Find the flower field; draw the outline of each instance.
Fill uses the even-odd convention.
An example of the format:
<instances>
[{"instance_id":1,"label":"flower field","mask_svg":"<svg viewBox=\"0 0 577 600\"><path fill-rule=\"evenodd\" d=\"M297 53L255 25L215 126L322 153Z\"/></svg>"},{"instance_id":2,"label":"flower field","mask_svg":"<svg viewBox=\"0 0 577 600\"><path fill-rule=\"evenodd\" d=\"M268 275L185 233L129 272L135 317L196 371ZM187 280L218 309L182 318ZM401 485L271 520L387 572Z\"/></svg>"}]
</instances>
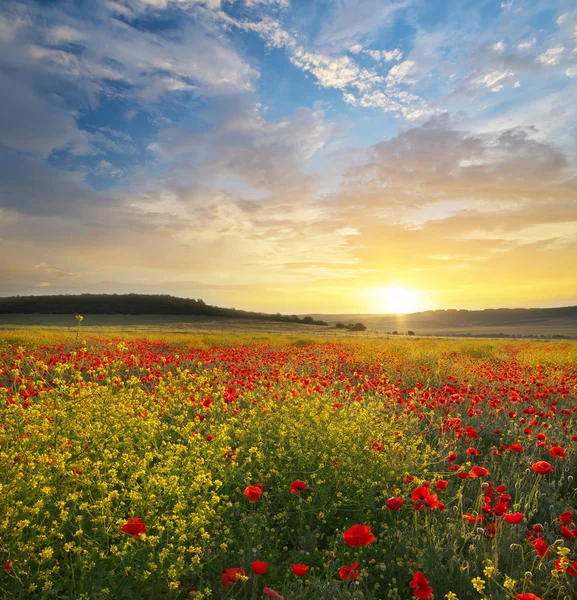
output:
<instances>
[{"instance_id":1,"label":"flower field","mask_svg":"<svg viewBox=\"0 0 577 600\"><path fill-rule=\"evenodd\" d=\"M570 600L577 596L577 346L565 343L410 340L323 341L246 337L147 339L80 338L37 333L0 337L0 584L1 598L108 599L232 598L341 599L463 599Z\"/></svg>"}]
</instances>

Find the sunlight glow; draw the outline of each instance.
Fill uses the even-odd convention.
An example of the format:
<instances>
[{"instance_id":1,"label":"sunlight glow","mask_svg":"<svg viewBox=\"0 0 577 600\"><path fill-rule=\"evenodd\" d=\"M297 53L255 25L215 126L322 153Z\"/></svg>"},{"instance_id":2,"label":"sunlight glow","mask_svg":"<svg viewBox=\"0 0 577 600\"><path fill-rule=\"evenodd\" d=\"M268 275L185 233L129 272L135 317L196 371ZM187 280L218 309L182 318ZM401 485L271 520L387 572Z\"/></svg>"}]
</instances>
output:
<instances>
[{"instance_id":1,"label":"sunlight glow","mask_svg":"<svg viewBox=\"0 0 577 600\"><path fill-rule=\"evenodd\" d=\"M387 314L406 314L425 310L423 293L403 287L389 287L385 288L380 288L376 289L375 307L380 313Z\"/></svg>"}]
</instances>

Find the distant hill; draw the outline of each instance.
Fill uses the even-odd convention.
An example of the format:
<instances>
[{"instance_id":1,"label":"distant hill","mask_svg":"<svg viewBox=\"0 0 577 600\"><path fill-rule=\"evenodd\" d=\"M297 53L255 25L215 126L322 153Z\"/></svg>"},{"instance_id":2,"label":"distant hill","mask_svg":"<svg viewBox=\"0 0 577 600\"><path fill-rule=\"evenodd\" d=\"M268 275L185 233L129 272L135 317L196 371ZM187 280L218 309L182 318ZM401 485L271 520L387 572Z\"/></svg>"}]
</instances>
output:
<instances>
[{"instance_id":1,"label":"distant hill","mask_svg":"<svg viewBox=\"0 0 577 600\"><path fill-rule=\"evenodd\" d=\"M328 325L324 321L307 316L272 314L239 310L208 305L201 299L180 298L168 295L124 294L82 294L74 295L24 296L0 297L0 314L76 314L87 315L91 314L162 315L186 315L251 319L315 325Z\"/></svg>"},{"instance_id":2,"label":"distant hill","mask_svg":"<svg viewBox=\"0 0 577 600\"><path fill-rule=\"evenodd\" d=\"M577 337L577 306L552 308L529 308L470 310L433 310L403 315L335 314L311 314L314 319L322 319L331 325L361 321L370 329L377 331L406 333L410 330L417 334L492 335L500 334L537 335L563 337Z\"/></svg>"}]
</instances>

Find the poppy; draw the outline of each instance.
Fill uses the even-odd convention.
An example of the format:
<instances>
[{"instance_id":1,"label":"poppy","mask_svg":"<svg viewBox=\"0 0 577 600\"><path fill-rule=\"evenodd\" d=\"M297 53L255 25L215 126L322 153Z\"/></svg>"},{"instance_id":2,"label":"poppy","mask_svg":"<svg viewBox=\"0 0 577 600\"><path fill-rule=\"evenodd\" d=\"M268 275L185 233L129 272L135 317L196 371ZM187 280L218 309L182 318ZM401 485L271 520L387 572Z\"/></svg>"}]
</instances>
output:
<instances>
[{"instance_id":1,"label":"poppy","mask_svg":"<svg viewBox=\"0 0 577 600\"><path fill-rule=\"evenodd\" d=\"M481 515L475 516L468 513L462 516L462 518L466 520L469 524L478 524L483 523L484 519L483 515Z\"/></svg>"},{"instance_id":2,"label":"poppy","mask_svg":"<svg viewBox=\"0 0 577 600\"><path fill-rule=\"evenodd\" d=\"M572 522L573 516L571 511L565 511L559 516L559 520L562 524L567 525L571 524Z\"/></svg>"},{"instance_id":3,"label":"poppy","mask_svg":"<svg viewBox=\"0 0 577 600\"><path fill-rule=\"evenodd\" d=\"M567 456L565 449L559 446L552 446L549 451L550 455L551 456L557 458L566 458Z\"/></svg>"},{"instance_id":4,"label":"poppy","mask_svg":"<svg viewBox=\"0 0 577 600\"><path fill-rule=\"evenodd\" d=\"M571 576L577 576L577 563L575 560L561 559L557 559L555 562L555 570L562 571L566 573Z\"/></svg>"},{"instance_id":5,"label":"poppy","mask_svg":"<svg viewBox=\"0 0 577 600\"><path fill-rule=\"evenodd\" d=\"M375 538L374 534L371 533L370 526L367 526L358 524L354 525L343 533L344 540L346 544L352 547L366 546L373 542Z\"/></svg>"},{"instance_id":6,"label":"poppy","mask_svg":"<svg viewBox=\"0 0 577 600\"><path fill-rule=\"evenodd\" d=\"M127 522L121 527L121 531L131 536L138 537L142 534L146 534L146 527L143 520L140 518L128 518Z\"/></svg>"},{"instance_id":7,"label":"poppy","mask_svg":"<svg viewBox=\"0 0 577 600\"><path fill-rule=\"evenodd\" d=\"M521 594L517 594L515 597L516 600L544 600L532 593L523 593Z\"/></svg>"},{"instance_id":8,"label":"poppy","mask_svg":"<svg viewBox=\"0 0 577 600\"><path fill-rule=\"evenodd\" d=\"M309 568L307 565L303 564L292 564L291 568L294 574L299 577L303 577L307 572Z\"/></svg>"},{"instance_id":9,"label":"poppy","mask_svg":"<svg viewBox=\"0 0 577 600\"><path fill-rule=\"evenodd\" d=\"M6 574L10 575L12 571L12 567L13 561L11 560L6 560L3 565L3 570L4 570Z\"/></svg>"},{"instance_id":10,"label":"poppy","mask_svg":"<svg viewBox=\"0 0 577 600\"><path fill-rule=\"evenodd\" d=\"M306 482L299 480L294 480L290 485L290 490L292 494L296 494L306 489L308 486Z\"/></svg>"},{"instance_id":11,"label":"poppy","mask_svg":"<svg viewBox=\"0 0 577 600\"><path fill-rule=\"evenodd\" d=\"M438 480L435 486L436 490L441 490L445 489L448 485L448 481L446 480Z\"/></svg>"},{"instance_id":12,"label":"poppy","mask_svg":"<svg viewBox=\"0 0 577 600\"><path fill-rule=\"evenodd\" d=\"M388 499L385 504L385 505L388 509L393 511L397 511L402 507L403 503L403 498L399 497L394 497L389 499Z\"/></svg>"},{"instance_id":13,"label":"poppy","mask_svg":"<svg viewBox=\"0 0 577 600\"><path fill-rule=\"evenodd\" d=\"M261 487L254 485L250 485L244 490L244 494L247 499L252 502L256 502L260 497L262 493Z\"/></svg>"},{"instance_id":14,"label":"poppy","mask_svg":"<svg viewBox=\"0 0 577 600\"><path fill-rule=\"evenodd\" d=\"M573 539L577 538L577 534L576 532L571 530L567 527L563 525L562 525L560 529L560 532L562 536L568 539Z\"/></svg>"},{"instance_id":15,"label":"poppy","mask_svg":"<svg viewBox=\"0 0 577 600\"><path fill-rule=\"evenodd\" d=\"M230 568L225 571L222 575L222 582L226 590L229 586L238 582L241 576L245 576L244 568Z\"/></svg>"},{"instance_id":16,"label":"poppy","mask_svg":"<svg viewBox=\"0 0 577 600\"><path fill-rule=\"evenodd\" d=\"M490 474L489 470L485 468L478 466L474 466L469 472L470 477L474 478L478 478L486 476Z\"/></svg>"},{"instance_id":17,"label":"poppy","mask_svg":"<svg viewBox=\"0 0 577 600\"><path fill-rule=\"evenodd\" d=\"M531 543L535 549L536 553L542 558L547 555L548 557L550 554L549 547L544 540L539 538L531 542Z\"/></svg>"},{"instance_id":18,"label":"poppy","mask_svg":"<svg viewBox=\"0 0 577 600\"><path fill-rule=\"evenodd\" d=\"M269 565L265 562L259 561L253 561L251 565L251 569L255 574L262 575L266 573L268 566Z\"/></svg>"},{"instance_id":19,"label":"poppy","mask_svg":"<svg viewBox=\"0 0 577 600\"><path fill-rule=\"evenodd\" d=\"M359 567L359 563L355 562L350 565L343 567L339 570L339 575L343 581L351 581L357 578L359 573L358 569Z\"/></svg>"},{"instance_id":20,"label":"poppy","mask_svg":"<svg viewBox=\"0 0 577 600\"><path fill-rule=\"evenodd\" d=\"M525 451L524 450L523 446L519 443L514 443L509 446L509 450L513 452L519 453L523 453Z\"/></svg>"},{"instance_id":21,"label":"poppy","mask_svg":"<svg viewBox=\"0 0 577 600\"><path fill-rule=\"evenodd\" d=\"M414 510L420 510L426 507L433 509L437 508L438 504L438 496L430 494L429 490L427 485L423 484L423 485L415 489L412 494L411 499L414 504Z\"/></svg>"},{"instance_id":22,"label":"poppy","mask_svg":"<svg viewBox=\"0 0 577 600\"><path fill-rule=\"evenodd\" d=\"M283 596L282 596L272 589L268 587L264 587L263 589L263 593L267 596L274 598L278 600L285 600Z\"/></svg>"},{"instance_id":23,"label":"poppy","mask_svg":"<svg viewBox=\"0 0 577 600\"><path fill-rule=\"evenodd\" d=\"M419 571L414 574L412 579L409 585L413 590L413 595L420 600L427 600L431 597L433 592L432 587L429 586L429 581L427 580L422 572Z\"/></svg>"},{"instance_id":24,"label":"poppy","mask_svg":"<svg viewBox=\"0 0 577 600\"><path fill-rule=\"evenodd\" d=\"M473 456L478 456L479 454L479 453L475 448L471 447L468 447L466 451L467 454Z\"/></svg>"},{"instance_id":25,"label":"poppy","mask_svg":"<svg viewBox=\"0 0 577 600\"><path fill-rule=\"evenodd\" d=\"M554 467L549 463L545 461L541 460L533 464L532 468L537 474L542 475L549 474L554 472Z\"/></svg>"},{"instance_id":26,"label":"poppy","mask_svg":"<svg viewBox=\"0 0 577 600\"><path fill-rule=\"evenodd\" d=\"M517 512L515 513L506 514L502 517L504 521L510 524L518 524L522 522L524 518L524 514Z\"/></svg>"}]
</instances>

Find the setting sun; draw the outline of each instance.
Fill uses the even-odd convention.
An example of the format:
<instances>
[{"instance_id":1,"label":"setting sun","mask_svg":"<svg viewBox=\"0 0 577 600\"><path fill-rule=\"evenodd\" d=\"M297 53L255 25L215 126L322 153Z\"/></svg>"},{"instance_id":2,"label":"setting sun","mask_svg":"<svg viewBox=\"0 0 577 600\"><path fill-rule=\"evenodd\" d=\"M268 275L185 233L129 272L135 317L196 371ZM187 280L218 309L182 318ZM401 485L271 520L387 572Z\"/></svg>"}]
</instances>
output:
<instances>
[{"instance_id":1,"label":"setting sun","mask_svg":"<svg viewBox=\"0 0 577 600\"><path fill-rule=\"evenodd\" d=\"M406 314L425 310L422 291L420 292L403 287L388 287L386 288L380 288L376 290L375 306L378 311L384 314Z\"/></svg>"}]
</instances>

